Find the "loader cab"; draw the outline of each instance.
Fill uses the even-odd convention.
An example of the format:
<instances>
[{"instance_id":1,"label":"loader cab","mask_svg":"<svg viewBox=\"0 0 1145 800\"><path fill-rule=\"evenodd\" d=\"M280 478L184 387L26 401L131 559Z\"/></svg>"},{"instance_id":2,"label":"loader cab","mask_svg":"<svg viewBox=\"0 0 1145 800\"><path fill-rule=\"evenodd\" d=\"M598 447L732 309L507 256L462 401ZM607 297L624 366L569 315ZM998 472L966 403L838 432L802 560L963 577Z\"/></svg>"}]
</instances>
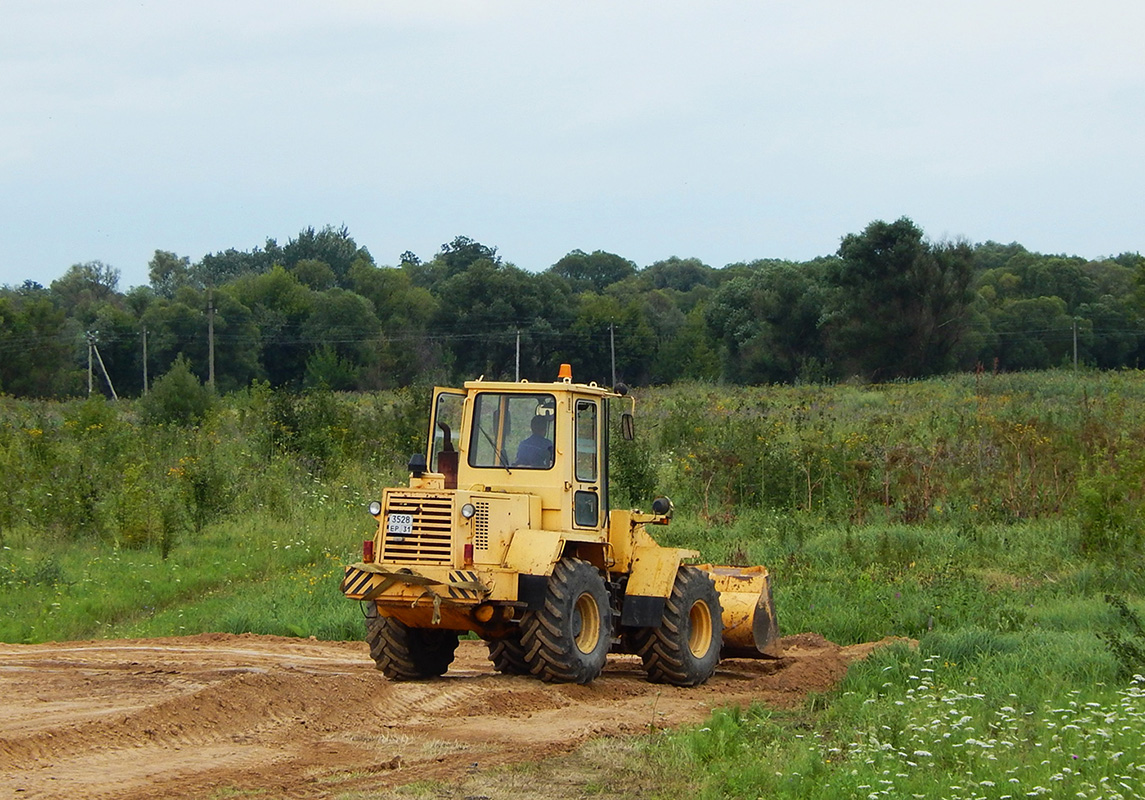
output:
<instances>
[{"instance_id":1,"label":"loader cab","mask_svg":"<svg viewBox=\"0 0 1145 800\"><path fill-rule=\"evenodd\" d=\"M432 425L427 465L430 472L444 475L444 488L527 493L539 498L540 520L530 523L545 530L602 531L607 527L607 456L608 398L614 394L596 385L573 384L570 379L554 383L468 381L463 389L435 388Z\"/></svg>"}]
</instances>

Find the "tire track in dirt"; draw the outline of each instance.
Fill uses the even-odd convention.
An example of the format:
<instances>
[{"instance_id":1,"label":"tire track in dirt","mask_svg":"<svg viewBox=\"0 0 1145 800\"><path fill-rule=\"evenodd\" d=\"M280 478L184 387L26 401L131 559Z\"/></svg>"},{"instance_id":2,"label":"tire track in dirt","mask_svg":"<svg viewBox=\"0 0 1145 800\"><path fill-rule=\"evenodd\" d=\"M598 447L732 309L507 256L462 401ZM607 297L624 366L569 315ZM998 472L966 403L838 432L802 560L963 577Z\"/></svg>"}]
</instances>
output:
<instances>
[{"instance_id":1,"label":"tire track in dirt","mask_svg":"<svg viewBox=\"0 0 1145 800\"><path fill-rule=\"evenodd\" d=\"M432 682L391 683L375 670L364 644L243 635L210 634L167 639L78 642L38 645L0 645L0 796L26 798L199 798L220 787L267 790L272 797L322 798L424 780L456 778L479 764L481 769L567 752L590 738L630 734L703 720L713 707L758 701L777 706L795 706L811 691L827 691L842 677L850 660L865 656L875 644L841 648L809 633L785 639L785 658L769 661L727 660L709 683L691 690L647 683L637 657L612 656L603 675L590 685L548 685L527 677L496 674L487 660L484 643L464 640L449 674Z\"/></svg>"}]
</instances>

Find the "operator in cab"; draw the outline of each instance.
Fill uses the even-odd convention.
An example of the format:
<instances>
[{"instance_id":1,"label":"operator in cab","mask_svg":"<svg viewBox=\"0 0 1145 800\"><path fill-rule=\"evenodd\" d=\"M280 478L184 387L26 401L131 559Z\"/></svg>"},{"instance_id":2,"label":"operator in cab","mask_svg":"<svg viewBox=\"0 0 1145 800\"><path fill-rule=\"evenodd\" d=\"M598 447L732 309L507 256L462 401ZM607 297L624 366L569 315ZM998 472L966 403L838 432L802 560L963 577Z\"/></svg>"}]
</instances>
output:
<instances>
[{"instance_id":1,"label":"operator in cab","mask_svg":"<svg viewBox=\"0 0 1145 800\"><path fill-rule=\"evenodd\" d=\"M553 444L547 437L549 417L538 414L530 421L532 434L521 442L518 448L515 461L515 466L547 469L552 467L554 454Z\"/></svg>"}]
</instances>

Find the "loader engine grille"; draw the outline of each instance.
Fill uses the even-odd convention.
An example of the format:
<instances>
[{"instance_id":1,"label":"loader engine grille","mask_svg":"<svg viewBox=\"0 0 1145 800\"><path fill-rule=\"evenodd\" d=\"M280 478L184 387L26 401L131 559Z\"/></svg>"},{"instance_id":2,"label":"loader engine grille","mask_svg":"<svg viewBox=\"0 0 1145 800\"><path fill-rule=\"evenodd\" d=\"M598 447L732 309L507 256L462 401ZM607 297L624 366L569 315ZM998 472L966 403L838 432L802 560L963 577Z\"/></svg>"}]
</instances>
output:
<instances>
[{"instance_id":1,"label":"loader engine grille","mask_svg":"<svg viewBox=\"0 0 1145 800\"><path fill-rule=\"evenodd\" d=\"M404 495L390 494L386 508L387 518L383 558L390 562L453 563L452 535L453 505L451 497L437 497L421 495ZM402 515L412 518L412 526L405 524L406 520Z\"/></svg>"}]
</instances>

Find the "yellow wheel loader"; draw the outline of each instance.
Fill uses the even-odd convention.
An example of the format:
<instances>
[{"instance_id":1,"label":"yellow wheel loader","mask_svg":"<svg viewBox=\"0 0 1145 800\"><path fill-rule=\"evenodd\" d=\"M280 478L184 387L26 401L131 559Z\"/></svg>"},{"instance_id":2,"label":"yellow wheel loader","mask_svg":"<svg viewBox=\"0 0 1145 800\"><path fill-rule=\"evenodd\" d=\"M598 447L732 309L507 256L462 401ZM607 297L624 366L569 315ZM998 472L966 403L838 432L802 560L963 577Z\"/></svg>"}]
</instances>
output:
<instances>
[{"instance_id":1,"label":"yellow wheel loader","mask_svg":"<svg viewBox=\"0 0 1145 800\"><path fill-rule=\"evenodd\" d=\"M384 489L382 498L369 506L379 525L373 538L363 543L363 560L346 567L341 592L365 607L368 644L378 669L395 681L444 675L453 660L460 634L472 631L488 643L490 661L502 673L533 675L547 682L589 683L601 673L609 651L639 654L650 681L690 687L708 681L721 657L778 657L778 630L766 568L694 565L698 551L658 546L647 527L668 524L673 509L667 498L656 498L649 513L608 508L608 443L610 404L621 403L620 431L625 438L633 437L632 399L623 388L574 383L568 365L562 365L558 379L552 383L469 381L460 389L434 388L427 453L411 457L409 486Z\"/></svg>"}]
</instances>

